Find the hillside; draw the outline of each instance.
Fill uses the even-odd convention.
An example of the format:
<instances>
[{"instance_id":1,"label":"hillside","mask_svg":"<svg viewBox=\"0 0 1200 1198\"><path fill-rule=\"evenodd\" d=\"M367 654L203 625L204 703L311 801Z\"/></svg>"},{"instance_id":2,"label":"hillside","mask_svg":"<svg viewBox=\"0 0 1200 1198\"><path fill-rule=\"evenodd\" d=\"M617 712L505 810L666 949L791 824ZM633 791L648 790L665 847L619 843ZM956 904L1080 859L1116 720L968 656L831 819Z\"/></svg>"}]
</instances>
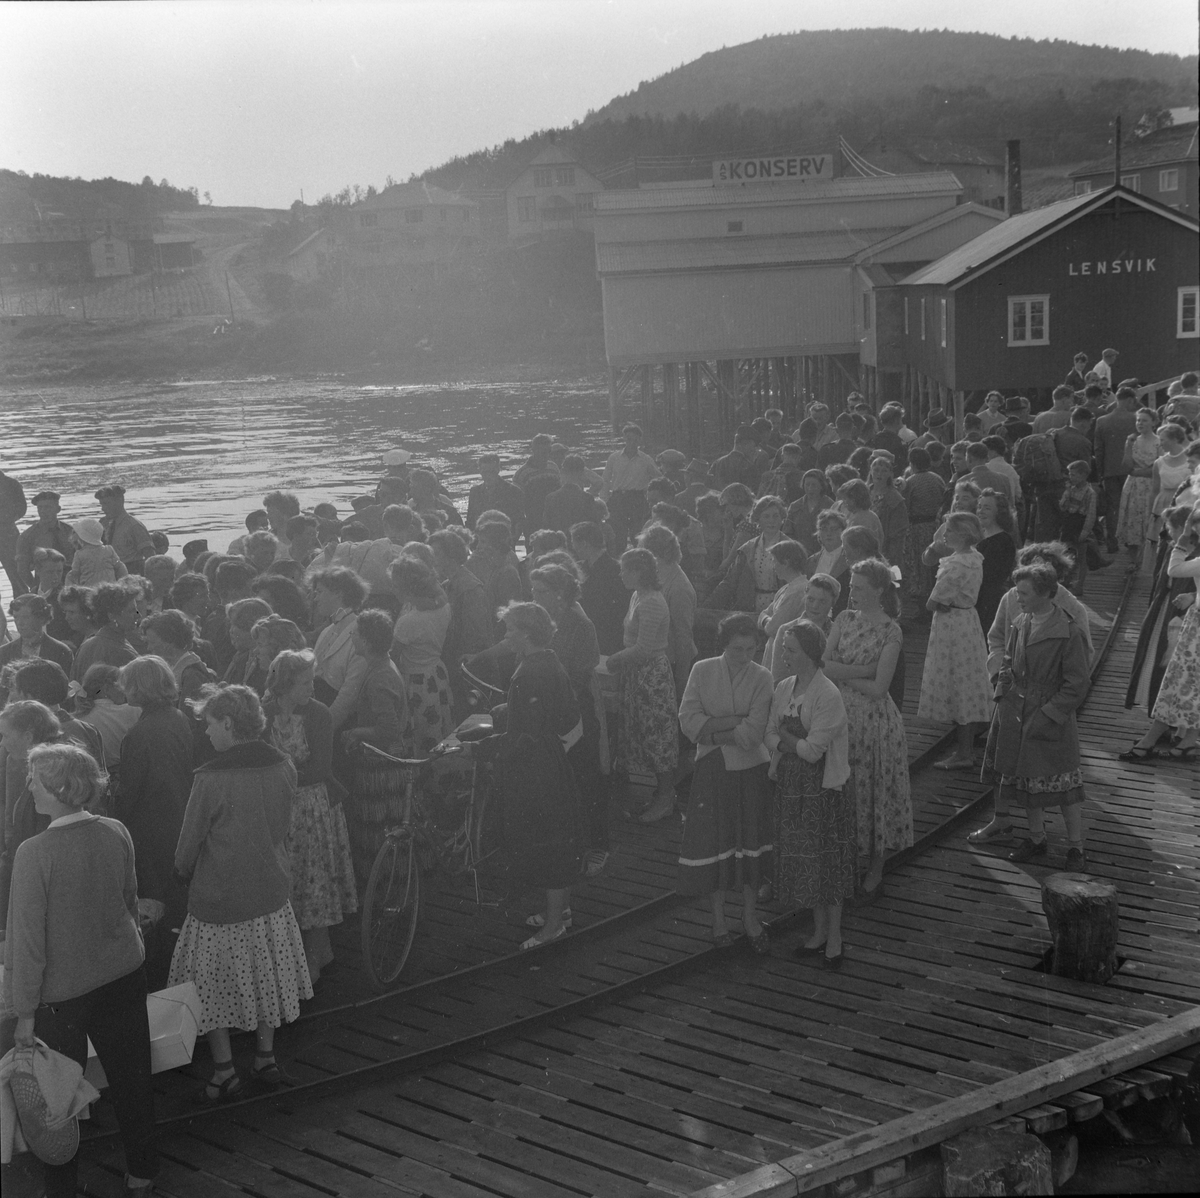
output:
<instances>
[{"instance_id":1,"label":"hillside","mask_svg":"<svg viewBox=\"0 0 1200 1198\"><path fill-rule=\"evenodd\" d=\"M1008 39L988 34L884 29L801 32L774 36L709 53L616 99L587 117L585 124L645 115L672 116L682 112L704 115L725 105L775 110L820 103L832 108L870 106L929 87L950 91L983 89L997 99L1020 100L1060 91L1070 101L1119 92L1127 81L1136 81L1149 90L1160 87L1185 99L1196 94L1197 58L1045 40Z\"/></svg>"},{"instance_id":2,"label":"hillside","mask_svg":"<svg viewBox=\"0 0 1200 1198\"><path fill-rule=\"evenodd\" d=\"M570 129L548 130L451 160L423 176L442 187L503 188L552 132L564 140L583 163L621 185L629 185L617 169L634 158L667 158L666 176L703 175L712 156L831 147L840 133L859 148L881 139L893 144L932 138L957 141L1002 157L1004 140L1020 138L1027 167L1082 161L1108 153L1112 118L1121 113L1127 137L1143 113L1195 102L1197 58L981 34L874 29L778 35L709 53L609 103Z\"/></svg>"},{"instance_id":3,"label":"hillside","mask_svg":"<svg viewBox=\"0 0 1200 1198\"><path fill-rule=\"evenodd\" d=\"M169 210L196 206L200 203L197 188L177 188L164 179L157 184L147 175L140 184L110 178L87 180L0 169L0 227L38 221L42 218L56 216L75 221L90 221L101 217L131 221L152 221Z\"/></svg>"}]
</instances>

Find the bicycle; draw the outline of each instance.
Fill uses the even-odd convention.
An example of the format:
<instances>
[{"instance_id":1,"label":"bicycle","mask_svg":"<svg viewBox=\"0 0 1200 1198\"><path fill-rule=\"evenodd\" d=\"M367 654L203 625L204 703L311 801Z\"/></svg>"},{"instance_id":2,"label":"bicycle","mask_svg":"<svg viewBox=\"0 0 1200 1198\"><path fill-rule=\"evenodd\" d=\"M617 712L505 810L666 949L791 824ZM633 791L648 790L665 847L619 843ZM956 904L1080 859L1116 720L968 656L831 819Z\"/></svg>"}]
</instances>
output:
<instances>
[{"instance_id":1,"label":"bicycle","mask_svg":"<svg viewBox=\"0 0 1200 1198\"><path fill-rule=\"evenodd\" d=\"M398 769L402 786L397 823L388 825L368 875L361 916L361 938L364 966L372 987L384 992L401 974L409 957L419 919L424 872L440 867L452 876L471 875L477 907L483 905L478 873L490 863L497 866L500 853L500 814L493 795L491 765L476 758L472 764L472 778L461 823L449 833L438 826L423 792L415 784L421 768L462 751L463 745L490 733L490 725L469 719L427 758L399 758L364 743L358 749L364 756Z\"/></svg>"}]
</instances>

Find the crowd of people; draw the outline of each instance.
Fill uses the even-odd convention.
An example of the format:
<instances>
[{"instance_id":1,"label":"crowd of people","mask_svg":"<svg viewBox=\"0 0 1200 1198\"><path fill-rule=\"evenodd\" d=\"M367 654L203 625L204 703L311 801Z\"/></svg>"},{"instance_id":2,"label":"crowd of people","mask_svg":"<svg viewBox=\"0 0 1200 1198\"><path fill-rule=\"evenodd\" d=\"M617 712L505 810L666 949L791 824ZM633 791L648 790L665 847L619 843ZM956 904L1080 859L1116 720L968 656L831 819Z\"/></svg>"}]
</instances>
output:
<instances>
[{"instance_id":1,"label":"crowd of people","mask_svg":"<svg viewBox=\"0 0 1200 1198\"><path fill-rule=\"evenodd\" d=\"M357 909L363 863L354 861L356 748L365 743L399 756L428 755L472 708L479 678L508 694L490 736L465 750L495 762L511 878L543 896L522 949L553 942L571 928L570 889L607 868L614 810L651 825L685 809L676 889L710 899L714 941L732 939L725 895L740 895L742 928L755 952L769 951L761 904L770 898L813 911L812 931L793 950L836 970L843 960L842 907L879 898L887 858L914 843L908 745L901 711L907 686L904 637L929 622L917 714L956 728L944 769L977 769L976 740L987 730L982 767L999 784L995 818L970 837L978 845L1013 833L1012 812L1023 810L1027 832L1008 856L1019 863L1048 856L1044 809L1061 807L1067 835L1066 869L1087 869L1076 709L1088 690L1091 635L1081 593L1107 553L1155 574L1129 697L1147 710L1147 733L1121 758L1192 757L1200 746L1200 490L1200 399L1194 374L1184 375L1161 412L1129 381L1090 376L1079 361L1047 410L1032 416L1029 399L992 394L960 426L936 408L913 431L898 404L875 412L853 393L840 413L813 402L792 429L777 408L737 429L731 451L710 463L670 448L651 458L636 424L599 470L542 433L510 480L489 453L461 512L433 472L392 449L377 484L343 511L272 490L223 553L194 538L179 553L129 512L119 483L95 492L100 514L63 521L58 494L39 491L28 527L21 483L0 473L0 558L15 593L0 638L0 782L6 1001L21 1045L40 1038L80 1061L90 1034L112 1085L134 1190L153 1177L145 1022L132 998L152 984L194 982L214 1068L196 1101L220 1103L251 1087L287 1084L272 1051L276 1028L294 1018L334 959L329 931ZM250 1076L233 1067L230 1031L256 1033ZM48 1193L74 1192L71 1165L48 1172ZM650 798L639 809L629 779L654 779Z\"/></svg>"}]
</instances>

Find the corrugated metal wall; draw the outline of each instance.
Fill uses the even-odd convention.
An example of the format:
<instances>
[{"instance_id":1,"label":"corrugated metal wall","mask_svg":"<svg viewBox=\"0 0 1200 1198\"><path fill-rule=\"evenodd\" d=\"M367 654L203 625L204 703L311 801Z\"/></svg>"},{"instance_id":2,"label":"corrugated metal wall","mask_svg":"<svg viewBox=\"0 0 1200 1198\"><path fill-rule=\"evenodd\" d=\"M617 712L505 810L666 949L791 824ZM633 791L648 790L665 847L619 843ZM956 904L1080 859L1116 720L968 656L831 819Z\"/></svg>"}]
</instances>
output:
<instances>
[{"instance_id":1,"label":"corrugated metal wall","mask_svg":"<svg viewBox=\"0 0 1200 1198\"><path fill-rule=\"evenodd\" d=\"M765 270L734 270L603 278L607 357L611 366L813 353L854 353L857 348L851 266L837 266Z\"/></svg>"}]
</instances>

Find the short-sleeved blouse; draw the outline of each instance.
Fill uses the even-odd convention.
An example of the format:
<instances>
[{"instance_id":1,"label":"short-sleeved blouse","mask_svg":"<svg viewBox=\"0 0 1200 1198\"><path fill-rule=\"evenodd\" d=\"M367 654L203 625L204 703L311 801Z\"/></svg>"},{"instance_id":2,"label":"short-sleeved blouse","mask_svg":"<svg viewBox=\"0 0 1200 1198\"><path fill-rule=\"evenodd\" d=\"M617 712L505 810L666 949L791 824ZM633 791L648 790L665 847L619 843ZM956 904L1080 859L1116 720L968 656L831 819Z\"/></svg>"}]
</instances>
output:
<instances>
[{"instance_id":1,"label":"short-sleeved blouse","mask_svg":"<svg viewBox=\"0 0 1200 1198\"><path fill-rule=\"evenodd\" d=\"M665 654L668 645L670 618L668 603L660 590L652 590L641 592L635 590L631 596L623 627L623 643L626 648L637 646L650 655Z\"/></svg>"},{"instance_id":2,"label":"short-sleeved blouse","mask_svg":"<svg viewBox=\"0 0 1200 1198\"><path fill-rule=\"evenodd\" d=\"M451 618L451 608L448 602L437 609L423 610L410 606L405 606L395 624L394 639L399 659L398 668L402 674L426 673L433 670L440 661L442 649Z\"/></svg>"},{"instance_id":3,"label":"short-sleeved blouse","mask_svg":"<svg viewBox=\"0 0 1200 1198\"><path fill-rule=\"evenodd\" d=\"M938 566L937 577L931 596L932 601L958 608L975 608L983 578L984 558L975 548L966 552L953 553L941 559Z\"/></svg>"},{"instance_id":4,"label":"short-sleeved blouse","mask_svg":"<svg viewBox=\"0 0 1200 1198\"><path fill-rule=\"evenodd\" d=\"M855 610L847 609L836 617L833 626L839 632L834 660L843 664L859 666L871 666L876 664L889 644L894 644L902 650L903 644L903 635L898 623L889 617L883 624L872 623Z\"/></svg>"}]
</instances>

